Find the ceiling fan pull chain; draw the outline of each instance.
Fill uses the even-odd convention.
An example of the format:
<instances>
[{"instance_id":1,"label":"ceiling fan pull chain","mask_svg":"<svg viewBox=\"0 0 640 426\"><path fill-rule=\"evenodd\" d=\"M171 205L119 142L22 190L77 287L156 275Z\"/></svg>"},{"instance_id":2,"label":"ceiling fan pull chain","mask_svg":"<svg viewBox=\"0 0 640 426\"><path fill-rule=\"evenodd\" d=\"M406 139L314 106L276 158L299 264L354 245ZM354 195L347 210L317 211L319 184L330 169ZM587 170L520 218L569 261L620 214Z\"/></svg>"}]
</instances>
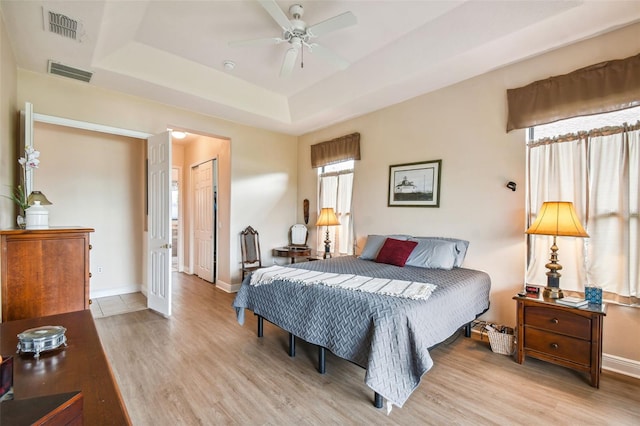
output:
<instances>
[{"instance_id":1,"label":"ceiling fan pull chain","mask_svg":"<svg viewBox=\"0 0 640 426\"><path fill-rule=\"evenodd\" d=\"M301 49L301 69L305 68L304 67L304 46L302 46Z\"/></svg>"}]
</instances>

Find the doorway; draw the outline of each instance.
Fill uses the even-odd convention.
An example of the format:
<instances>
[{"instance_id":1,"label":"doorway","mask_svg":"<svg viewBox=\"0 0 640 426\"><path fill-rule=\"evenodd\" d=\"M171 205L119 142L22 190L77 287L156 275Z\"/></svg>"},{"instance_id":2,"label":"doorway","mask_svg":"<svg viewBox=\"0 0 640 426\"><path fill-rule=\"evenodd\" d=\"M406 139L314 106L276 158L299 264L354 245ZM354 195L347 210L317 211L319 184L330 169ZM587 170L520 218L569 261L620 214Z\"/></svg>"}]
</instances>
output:
<instances>
[{"instance_id":1,"label":"doorway","mask_svg":"<svg viewBox=\"0 0 640 426\"><path fill-rule=\"evenodd\" d=\"M216 284L217 245L217 163L217 159L211 159L191 167L191 173L193 180L193 198L194 202L193 211L194 235L194 273L203 280Z\"/></svg>"},{"instance_id":2,"label":"doorway","mask_svg":"<svg viewBox=\"0 0 640 426\"><path fill-rule=\"evenodd\" d=\"M182 184L181 179L182 171L181 167L176 167L172 167L171 192L171 214L172 250L172 259L171 263L172 267L172 272L182 272L184 269L182 257L182 243L183 239L182 237L183 225L182 216L181 190Z\"/></svg>"}]
</instances>

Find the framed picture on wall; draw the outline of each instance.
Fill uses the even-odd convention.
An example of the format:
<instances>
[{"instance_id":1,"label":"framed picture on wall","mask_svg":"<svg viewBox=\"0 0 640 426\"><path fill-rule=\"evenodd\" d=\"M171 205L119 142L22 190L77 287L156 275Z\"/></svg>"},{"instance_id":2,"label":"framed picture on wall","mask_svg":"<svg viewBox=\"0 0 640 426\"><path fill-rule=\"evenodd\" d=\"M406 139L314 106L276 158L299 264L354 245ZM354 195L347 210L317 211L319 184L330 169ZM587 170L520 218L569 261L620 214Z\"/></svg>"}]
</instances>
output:
<instances>
[{"instance_id":1,"label":"framed picture on wall","mask_svg":"<svg viewBox=\"0 0 640 426\"><path fill-rule=\"evenodd\" d=\"M439 207L440 199L441 160L421 162L395 165L391 165L389 169L389 183L388 206L393 207Z\"/></svg>"}]
</instances>

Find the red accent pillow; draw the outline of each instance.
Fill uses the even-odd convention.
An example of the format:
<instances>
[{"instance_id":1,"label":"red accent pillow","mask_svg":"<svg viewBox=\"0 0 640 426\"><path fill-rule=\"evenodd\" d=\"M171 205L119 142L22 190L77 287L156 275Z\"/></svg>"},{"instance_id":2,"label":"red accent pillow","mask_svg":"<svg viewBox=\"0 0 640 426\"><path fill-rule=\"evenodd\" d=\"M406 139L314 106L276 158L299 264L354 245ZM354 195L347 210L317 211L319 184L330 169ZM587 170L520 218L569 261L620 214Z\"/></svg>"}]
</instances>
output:
<instances>
[{"instance_id":1,"label":"red accent pillow","mask_svg":"<svg viewBox=\"0 0 640 426\"><path fill-rule=\"evenodd\" d=\"M411 253L418 243L415 241L404 241L391 238L387 238L380 250L375 260L378 263L384 263L393 265L403 267Z\"/></svg>"}]
</instances>

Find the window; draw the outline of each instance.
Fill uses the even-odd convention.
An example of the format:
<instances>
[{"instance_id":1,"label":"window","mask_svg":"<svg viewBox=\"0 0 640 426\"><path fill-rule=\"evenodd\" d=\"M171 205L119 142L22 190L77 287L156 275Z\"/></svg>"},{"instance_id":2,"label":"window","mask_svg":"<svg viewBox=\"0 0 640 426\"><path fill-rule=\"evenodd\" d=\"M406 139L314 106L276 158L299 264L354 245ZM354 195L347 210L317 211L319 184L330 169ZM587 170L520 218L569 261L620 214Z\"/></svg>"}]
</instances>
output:
<instances>
[{"instance_id":1,"label":"window","mask_svg":"<svg viewBox=\"0 0 640 426\"><path fill-rule=\"evenodd\" d=\"M318 168L318 210L325 207L330 207L334 208L341 225L328 228L332 254L348 255L353 254L354 238L351 208L352 204L352 198L354 171L354 160L349 160L324 166ZM324 252L324 237L326 228L318 232L317 247L318 252Z\"/></svg>"},{"instance_id":2,"label":"window","mask_svg":"<svg viewBox=\"0 0 640 426\"><path fill-rule=\"evenodd\" d=\"M583 291L585 284L601 286L608 298L622 303L637 304L640 291L640 192L639 188L640 170L640 108L635 107L610 113L573 118L531 128L527 148L527 225L531 225L543 201L572 201L590 238L558 237L559 262L562 266L561 289ZM544 264L548 261L552 237L528 236L527 283L546 283Z\"/></svg>"}]
</instances>

